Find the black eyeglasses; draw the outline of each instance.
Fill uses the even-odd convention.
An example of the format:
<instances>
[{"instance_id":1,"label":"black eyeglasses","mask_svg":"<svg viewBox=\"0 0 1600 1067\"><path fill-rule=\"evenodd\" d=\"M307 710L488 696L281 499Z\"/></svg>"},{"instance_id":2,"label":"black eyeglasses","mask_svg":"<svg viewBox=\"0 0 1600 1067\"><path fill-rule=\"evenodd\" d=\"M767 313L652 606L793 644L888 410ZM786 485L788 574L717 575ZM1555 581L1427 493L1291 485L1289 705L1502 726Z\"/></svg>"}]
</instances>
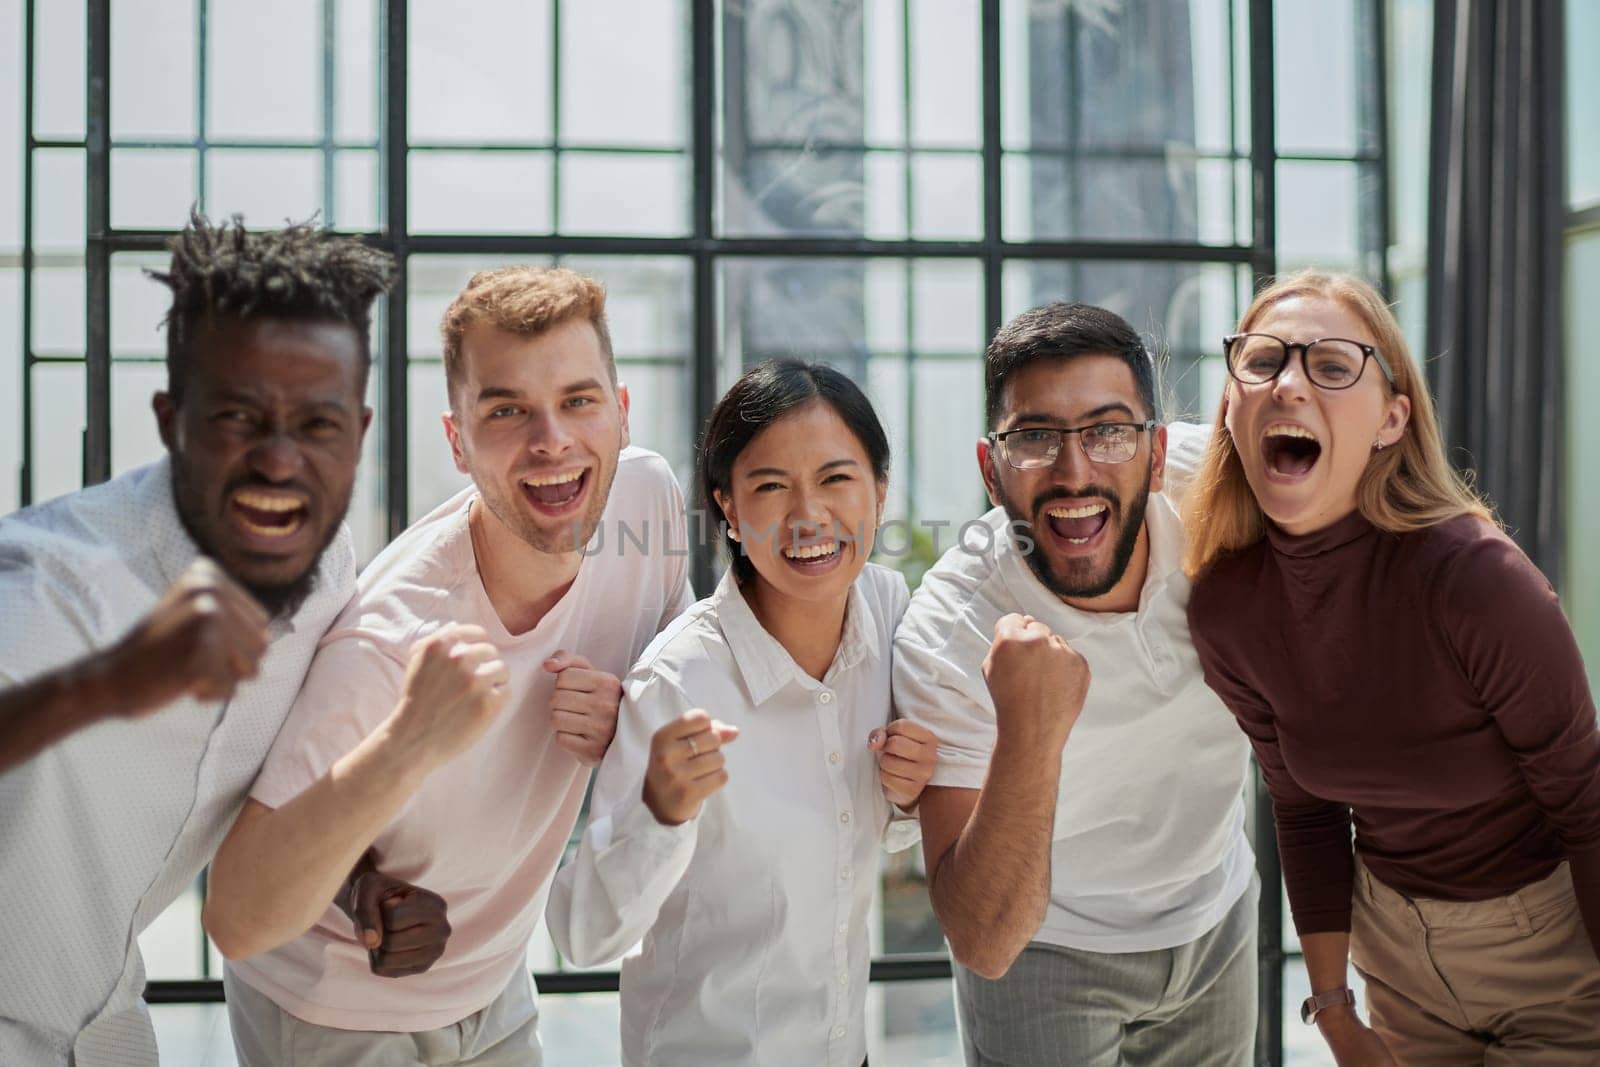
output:
<instances>
[{"instance_id":1,"label":"black eyeglasses","mask_svg":"<svg viewBox=\"0 0 1600 1067\"><path fill-rule=\"evenodd\" d=\"M1304 343L1291 343L1272 335L1261 333L1242 333L1226 336L1223 341L1227 367L1231 376L1241 384L1258 385L1273 381L1287 365L1293 351L1300 350L1306 376L1314 385L1326 390L1341 390L1355 385L1360 378L1369 359L1375 360L1391 387L1395 384L1393 374L1381 354L1374 346L1344 338L1323 338Z\"/></svg>"},{"instance_id":2,"label":"black eyeglasses","mask_svg":"<svg viewBox=\"0 0 1600 1067\"><path fill-rule=\"evenodd\" d=\"M1143 423L1125 422L1107 422L1076 428L1033 427L988 434L989 439L997 444L1009 465L1017 469L1037 469L1054 465L1067 435L1077 435L1080 447L1092 462L1116 465L1132 459L1138 451L1139 433L1152 431L1158 424L1154 419Z\"/></svg>"}]
</instances>

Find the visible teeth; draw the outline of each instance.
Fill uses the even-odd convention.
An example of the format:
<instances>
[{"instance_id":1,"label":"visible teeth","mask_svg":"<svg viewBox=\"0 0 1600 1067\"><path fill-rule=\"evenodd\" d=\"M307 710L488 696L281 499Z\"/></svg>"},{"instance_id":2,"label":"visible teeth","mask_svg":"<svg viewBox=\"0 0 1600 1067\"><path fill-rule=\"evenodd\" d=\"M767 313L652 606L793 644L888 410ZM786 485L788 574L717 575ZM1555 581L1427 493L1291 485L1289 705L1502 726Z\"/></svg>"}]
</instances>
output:
<instances>
[{"instance_id":1,"label":"visible teeth","mask_svg":"<svg viewBox=\"0 0 1600 1067\"><path fill-rule=\"evenodd\" d=\"M1086 544L1090 538L1069 538L1065 539L1071 544L1077 545Z\"/></svg>"},{"instance_id":2,"label":"visible teeth","mask_svg":"<svg viewBox=\"0 0 1600 1067\"><path fill-rule=\"evenodd\" d=\"M580 478L585 473L581 470L526 479L525 484L535 487L541 487L558 485L574 481Z\"/></svg>"},{"instance_id":3,"label":"visible teeth","mask_svg":"<svg viewBox=\"0 0 1600 1067\"><path fill-rule=\"evenodd\" d=\"M1074 507L1056 507L1047 510L1047 515L1052 518L1067 519L1088 518L1107 510L1107 505L1103 503L1095 503Z\"/></svg>"},{"instance_id":4,"label":"visible teeth","mask_svg":"<svg viewBox=\"0 0 1600 1067\"><path fill-rule=\"evenodd\" d=\"M1265 436L1274 436L1306 439L1316 441L1316 437L1308 430L1298 425L1283 423L1270 425L1266 431Z\"/></svg>"},{"instance_id":5,"label":"visible teeth","mask_svg":"<svg viewBox=\"0 0 1600 1067\"><path fill-rule=\"evenodd\" d=\"M273 512L287 512L297 510L305 505L297 498L250 491L235 492L233 499L238 503L255 510Z\"/></svg>"},{"instance_id":6,"label":"visible teeth","mask_svg":"<svg viewBox=\"0 0 1600 1067\"><path fill-rule=\"evenodd\" d=\"M242 516L237 516L237 521L247 531L257 536L274 537L286 537L296 533L303 524L303 519L297 516L285 524L277 526L267 526L255 523Z\"/></svg>"},{"instance_id":7,"label":"visible teeth","mask_svg":"<svg viewBox=\"0 0 1600 1067\"><path fill-rule=\"evenodd\" d=\"M837 550L837 542L784 549L784 555L789 558L796 559L813 559L835 554Z\"/></svg>"}]
</instances>

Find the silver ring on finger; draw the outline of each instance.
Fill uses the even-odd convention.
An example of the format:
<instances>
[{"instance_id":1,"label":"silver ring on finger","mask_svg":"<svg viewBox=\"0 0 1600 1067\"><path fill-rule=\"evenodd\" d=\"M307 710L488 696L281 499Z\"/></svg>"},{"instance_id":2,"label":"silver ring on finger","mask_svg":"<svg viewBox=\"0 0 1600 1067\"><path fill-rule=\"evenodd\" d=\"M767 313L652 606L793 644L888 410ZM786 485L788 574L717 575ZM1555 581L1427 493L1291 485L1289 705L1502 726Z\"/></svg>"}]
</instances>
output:
<instances>
[{"instance_id":1,"label":"silver ring on finger","mask_svg":"<svg viewBox=\"0 0 1600 1067\"><path fill-rule=\"evenodd\" d=\"M686 737L685 739L691 751L692 758L697 757L699 754L698 749L692 737Z\"/></svg>"}]
</instances>

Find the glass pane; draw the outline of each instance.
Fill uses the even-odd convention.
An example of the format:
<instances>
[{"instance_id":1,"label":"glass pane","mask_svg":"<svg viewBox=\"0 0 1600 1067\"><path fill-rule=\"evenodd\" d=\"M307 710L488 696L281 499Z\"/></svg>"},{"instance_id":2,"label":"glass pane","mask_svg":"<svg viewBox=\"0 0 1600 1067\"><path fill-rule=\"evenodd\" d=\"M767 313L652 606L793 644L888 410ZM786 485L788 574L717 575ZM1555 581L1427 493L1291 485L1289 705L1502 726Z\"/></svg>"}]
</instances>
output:
<instances>
[{"instance_id":1,"label":"glass pane","mask_svg":"<svg viewBox=\"0 0 1600 1067\"><path fill-rule=\"evenodd\" d=\"M195 137L197 110L197 13L195 0L119 0L111 5L111 126L113 139L170 138L189 139Z\"/></svg>"},{"instance_id":2,"label":"glass pane","mask_svg":"<svg viewBox=\"0 0 1600 1067\"><path fill-rule=\"evenodd\" d=\"M584 0L560 5L561 139L563 143L681 147L687 144L689 77L689 10L684 0L660 0L642 5L634 0ZM627 71L627 78L617 78L617 71Z\"/></svg>"},{"instance_id":3,"label":"glass pane","mask_svg":"<svg viewBox=\"0 0 1600 1067\"><path fill-rule=\"evenodd\" d=\"M32 347L35 355L81 357L86 348L85 313L85 272L81 265L39 267L33 272ZM83 260L79 257L62 257L62 262L80 264Z\"/></svg>"},{"instance_id":4,"label":"glass pane","mask_svg":"<svg viewBox=\"0 0 1600 1067\"><path fill-rule=\"evenodd\" d=\"M563 152L560 158L561 196L560 232L571 234L606 234L668 236L685 233L689 229L690 185L689 161L686 156Z\"/></svg>"},{"instance_id":5,"label":"glass pane","mask_svg":"<svg viewBox=\"0 0 1600 1067\"><path fill-rule=\"evenodd\" d=\"M1120 5L1034 4L1024 0L1004 0L1002 14L1003 173L1004 234L1010 240L1073 239L1235 243L1249 205L1236 205L1234 169L1247 119L1235 113L1233 85L1248 71L1228 30L1235 6L1227 0L1138 1Z\"/></svg>"},{"instance_id":6,"label":"glass pane","mask_svg":"<svg viewBox=\"0 0 1600 1067\"><path fill-rule=\"evenodd\" d=\"M551 13L549 0L476 0L468 5L451 0L413 0L408 6L408 129L411 142L467 144L481 142L548 143L551 137Z\"/></svg>"},{"instance_id":7,"label":"glass pane","mask_svg":"<svg viewBox=\"0 0 1600 1067\"><path fill-rule=\"evenodd\" d=\"M116 254L112 259L110 293L111 297L110 341L113 358L165 358L166 338L162 324L171 302L171 292L165 285L148 277L147 270L165 271L170 262L168 255L157 253Z\"/></svg>"},{"instance_id":8,"label":"glass pane","mask_svg":"<svg viewBox=\"0 0 1600 1067\"><path fill-rule=\"evenodd\" d=\"M1007 240L1141 240L1223 244L1249 240L1250 203L1236 194L1235 168L1248 166L1223 160L1199 160L1190 155L1164 157L1159 153L1141 158L1086 158L1054 151L1024 154L1008 153L1003 160L1004 231Z\"/></svg>"},{"instance_id":9,"label":"glass pane","mask_svg":"<svg viewBox=\"0 0 1600 1067\"><path fill-rule=\"evenodd\" d=\"M1397 273L1414 265L1419 270L1425 267L1428 219L1429 147L1431 111L1431 76L1433 0L1393 0L1389 8L1390 26L1388 65L1390 92L1391 126L1388 149L1393 227L1389 266Z\"/></svg>"},{"instance_id":10,"label":"glass pane","mask_svg":"<svg viewBox=\"0 0 1600 1067\"><path fill-rule=\"evenodd\" d=\"M111 420L112 475L117 475L160 458L165 453L151 404L154 393L167 389L166 365L159 362L118 362L113 364L111 383Z\"/></svg>"},{"instance_id":11,"label":"glass pane","mask_svg":"<svg viewBox=\"0 0 1600 1067\"><path fill-rule=\"evenodd\" d=\"M982 159L978 154L914 154L911 158L913 236L922 239L978 239L982 234Z\"/></svg>"},{"instance_id":12,"label":"glass pane","mask_svg":"<svg viewBox=\"0 0 1600 1067\"><path fill-rule=\"evenodd\" d=\"M694 439L692 377L692 264L684 258L642 257L571 257L561 260L563 266L594 276L606 285L608 321L620 380L630 392L630 435L633 443L660 453L671 463L686 494L691 491Z\"/></svg>"},{"instance_id":13,"label":"glass pane","mask_svg":"<svg viewBox=\"0 0 1600 1067\"><path fill-rule=\"evenodd\" d=\"M1220 361L1220 339L1233 328L1250 294L1248 268L1235 265L1116 261L1077 262L1055 261L1012 262L1005 265L1003 280L1003 314L1008 320L1025 309L1058 300L1094 304L1118 313L1134 327L1158 361L1163 417L1167 420L1187 418L1210 422L1220 397L1223 373Z\"/></svg>"},{"instance_id":14,"label":"glass pane","mask_svg":"<svg viewBox=\"0 0 1600 1067\"><path fill-rule=\"evenodd\" d=\"M982 284L980 266L974 261L917 260L729 259L720 264L720 387L725 389L744 368L772 356L790 356L829 363L865 385L890 438L894 464L886 512L894 520L961 522L982 512L982 488L971 460L971 443L981 431ZM885 562L909 569L925 566L926 545L912 549L902 528L895 543L882 545ZM951 471L970 470L972 478L951 478Z\"/></svg>"},{"instance_id":15,"label":"glass pane","mask_svg":"<svg viewBox=\"0 0 1600 1067\"><path fill-rule=\"evenodd\" d=\"M1600 230L1592 230L1568 240L1566 252L1566 325L1567 351L1565 471L1566 547L1563 575L1563 602L1585 657L1592 685L1600 689L1600 558L1587 548L1600 526L1600 488L1586 459L1600 447L1600 424L1592 415L1600 401L1600 361L1595 358L1591 339L1600 334L1600 307L1593 295L1600 292Z\"/></svg>"},{"instance_id":16,"label":"glass pane","mask_svg":"<svg viewBox=\"0 0 1600 1067\"><path fill-rule=\"evenodd\" d=\"M338 151L335 155L333 209L328 220L330 225L343 230L368 231L382 229L379 209L380 197L380 165L377 151L363 150Z\"/></svg>"},{"instance_id":17,"label":"glass pane","mask_svg":"<svg viewBox=\"0 0 1600 1067\"><path fill-rule=\"evenodd\" d=\"M407 367L408 383L407 451L408 459L408 521L415 521L460 489L469 484L469 479L456 469L441 420L449 405L442 362L411 362Z\"/></svg>"},{"instance_id":18,"label":"glass pane","mask_svg":"<svg viewBox=\"0 0 1600 1067\"><path fill-rule=\"evenodd\" d=\"M36 150L34 154L34 249L39 252L62 252L83 255L86 233L85 210L86 190L85 151L76 149Z\"/></svg>"},{"instance_id":19,"label":"glass pane","mask_svg":"<svg viewBox=\"0 0 1600 1067\"><path fill-rule=\"evenodd\" d=\"M867 995L868 1058L873 1067L961 1067L964 1061L956 1020L952 985L948 979L872 984Z\"/></svg>"},{"instance_id":20,"label":"glass pane","mask_svg":"<svg viewBox=\"0 0 1600 1067\"><path fill-rule=\"evenodd\" d=\"M202 935L200 921L202 903L197 885L186 890L167 907L138 938L141 953L144 957L147 975L150 980L172 980L193 979L201 977ZM226 1030L226 1015L220 1021ZM165 1057L167 1049L163 1046L161 1050Z\"/></svg>"},{"instance_id":21,"label":"glass pane","mask_svg":"<svg viewBox=\"0 0 1600 1067\"><path fill-rule=\"evenodd\" d=\"M19 501L22 431L21 270L14 267L2 267L0 271L0 516L18 507Z\"/></svg>"},{"instance_id":22,"label":"glass pane","mask_svg":"<svg viewBox=\"0 0 1600 1067\"><path fill-rule=\"evenodd\" d=\"M211 139L253 139L312 140L322 133L322 22L320 0L282 0L268 5L249 0L208 0L207 14L208 51L206 132Z\"/></svg>"},{"instance_id":23,"label":"glass pane","mask_svg":"<svg viewBox=\"0 0 1600 1067\"><path fill-rule=\"evenodd\" d=\"M1375 33L1372 21L1375 5L1357 0L1329 0L1314 4L1278 0L1274 5L1275 95L1277 149L1280 154L1350 154L1376 146L1375 115L1367 114L1362 95L1369 90L1381 58L1374 54Z\"/></svg>"},{"instance_id":24,"label":"glass pane","mask_svg":"<svg viewBox=\"0 0 1600 1067\"><path fill-rule=\"evenodd\" d=\"M342 141L374 142L378 135L379 109L379 80L378 47L382 29L378 14L378 0L339 0L335 11L336 65L334 76L334 135Z\"/></svg>"},{"instance_id":25,"label":"glass pane","mask_svg":"<svg viewBox=\"0 0 1600 1067\"><path fill-rule=\"evenodd\" d=\"M214 149L206 154L206 211L212 218L220 218L238 213L243 215L247 225L261 229L282 227L286 222L308 219L322 210L322 155L316 150Z\"/></svg>"},{"instance_id":26,"label":"glass pane","mask_svg":"<svg viewBox=\"0 0 1600 1067\"><path fill-rule=\"evenodd\" d=\"M919 146L981 147L980 6L975 0L920 0L904 7L909 20L911 142Z\"/></svg>"},{"instance_id":27,"label":"glass pane","mask_svg":"<svg viewBox=\"0 0 1600 1067\"><path fill-rule=\"evenodd\" d=\"M122 228L179 229L185 224L191 207L197 200L198 152L186 149L113 149L111 155L111 207L113 226Z\"/></svg>"},{"instance_id":28,"label":"glass pane","mask_svg":"<svg viewBox=\"0 0 1600 1067\"><path fill-rule=\"evenodd\" d=\"M1600 69L1592 59L1600 50L1600 6L1586 0L1565 0L1566 80L1567 179L1569 203L1575 208L1600 201Z\"/></svg>"},{"instance_id":29,"label":"glass pane","mask_svg":"<svg viewBox=\"0 0 1600 1067\"><path fill-rule=\"evenodd\" d=\"M1379 175L1361 164L1281 161L1277 166L1277 253L1280 272L1307 266L1356 271L1376 280L1381 272Z\"/></svg>"},{"instance_id":30,"label":"glass pane","mask_svg":"<svg viewBox=\"0 0 1600 1067\"><path fill-rule=\"evenodd\" d=\"M23 132L24 67L23 0L0 0L0 206L0 253L19 250L22 242ZM0 330L9 328L5 320L0 320Z\"/></svg>"},{"instance_id":31,"label":"glass pane","mask_svg":"<svg viewBox=\"0 0 1600 1067\"><path fill-rule=\"evenodd\" d=\"M86 3L62 2L51 3L34 1L34 106L35 136L40 139L83 140L86 109L86 70L87 64Z\"/></svg>"},{"instance_id":32,"label":"glass pane","mask_svg":"<svg viewBox=\"0 0 1600 1067\"><path fill-rule=\"evenodd\" d=\"M552 229L552 169L550 152L413 151L408 158L409 228L414 233L550 233Z\"/></svg>"},{"instance_id":33,"label":"glass pane","mask_svg":"<svg viewBox=\"0 0 1600 1067\"><path fill-rule=\"evenodd\" d=\"M38 503L80 488L82 483L83 434L86 415L85 373L82 362L36 364L32 371L32 501Z\"/></svg>"}]
</instances>

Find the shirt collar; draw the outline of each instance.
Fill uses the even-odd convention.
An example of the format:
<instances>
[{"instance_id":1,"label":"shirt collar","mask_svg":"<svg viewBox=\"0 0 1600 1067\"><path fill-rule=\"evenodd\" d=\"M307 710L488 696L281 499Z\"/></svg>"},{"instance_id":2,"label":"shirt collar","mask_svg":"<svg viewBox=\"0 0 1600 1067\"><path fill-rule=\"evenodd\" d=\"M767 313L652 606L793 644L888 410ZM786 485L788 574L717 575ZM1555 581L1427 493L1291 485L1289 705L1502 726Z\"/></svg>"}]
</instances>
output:
<instances>
[{"instance_id":1,"label":"shirt collar","mask_svg":"<svg viewBox=\"0 0 1600 1067\"><path fill-rule=\"evenodd\" d=\"M724 574L711 598L711 606L754 707L759 707L791 682L812 689L831 682L819 682L801 669L788 652L760 623L744 596L731 566ZM869 659L881 659L883 653L875 636L878 631L869 601L862 590L864 571L850 587L841 642L827 676L829 680Z\"/></svg>"},{"instance_id":2,"label":"shirt collar","mask_svg":"<svg viewBox=\"0 0 1600 1067\"><path fill-rule=\"evenodd\" d=\"M1325 554L1352 542L1373 530L1373 526L1362 514L1358 508L1326 527L1301 535L1290 534L1270 521L1266 522L1266 532L1272 548L1280 555L1303 558Z\"/></svg>"}]
</instances>

